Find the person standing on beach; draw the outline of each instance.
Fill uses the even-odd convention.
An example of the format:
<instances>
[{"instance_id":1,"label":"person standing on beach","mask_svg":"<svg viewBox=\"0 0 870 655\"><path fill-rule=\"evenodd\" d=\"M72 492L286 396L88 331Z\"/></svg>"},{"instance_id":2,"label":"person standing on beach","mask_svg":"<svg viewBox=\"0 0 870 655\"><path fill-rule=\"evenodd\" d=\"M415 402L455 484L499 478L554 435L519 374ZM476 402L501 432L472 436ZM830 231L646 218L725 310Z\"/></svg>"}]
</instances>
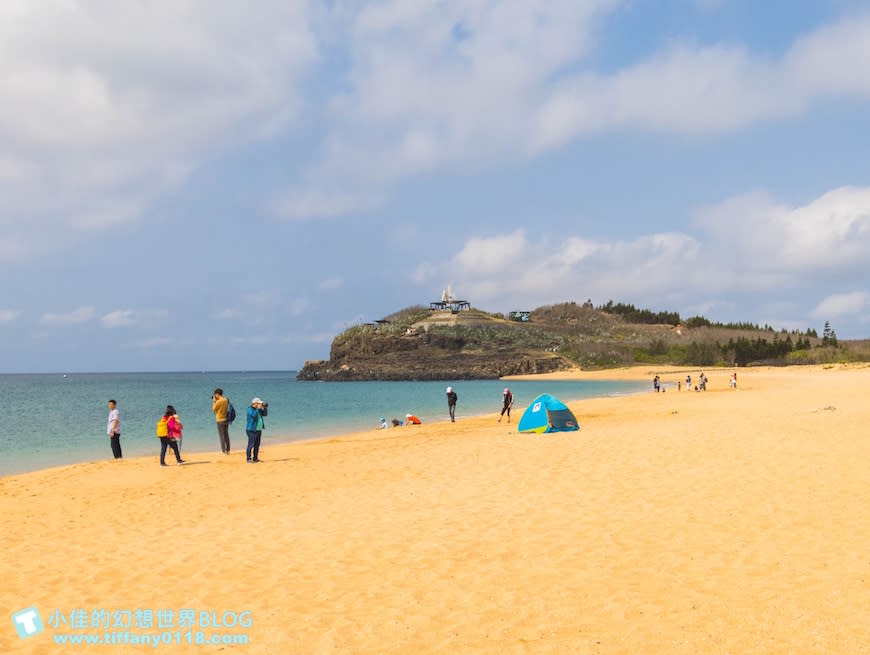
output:
<instances>
[{"instance_id":1,"label":"person standing on beach","mask_svg":"<svg viewBox=\"0 0 870 655\"><path fill-rule=\"evenodd\" d=\"M107 425L107 434L110 438L110 444L115 459L122 459L122 452L120 442L121 431L120 416L116 401L113 399L108 400L108 407L109 411Z\"/></svg>"},{"instance_id":2,"label":"person standing on beach","mask_svg":"<svg viewBox=\"0 0 870 655\"><path fill-rule=\"evenodd\" d=\"M447 399L450 418L451 422L455 422L455 410L458 397L456 393L452 388L448 386L446 390Z\"/></svg>"},{"instance_id":3,"label":"person standing on beach","mask_svg":"<svg viewBox=\"0 0 870 655\"><path fill-rule=\"evenodd\" d=\"M229 401L223 394L222 388L215 388L213 395L213 406L212 410L215 415L221 450L222 455L228 455L230 451L230 443L229 430L228 411Z\"/></svg>"},{"instance_id":4,"label":"person standing on beach","mask_svg":"<svg viewBox=\"0 0 870 655\"><path fill-rule=\"evenodd\" d=\"M180 449L183 437L183 425L174 408L175 407L169 406L174 412L169 418L167 422L167 431L170 441L175 444L175 452L180 455ZM179 459L179 463L183 463L184 460Z\"/></svg>"},{"instance_id":5,"label":"person standing on beach","mask_svg":"<svg viewBox=\"0 0 870 655\"><path fill-rule=\"evenodd\" d=\"M268 415L268 403L264 403L259 397L255 397L247 411L246 433L248 437L248 443L246 451L246 459L248 463L255 463L260 461L259 456L259 451L261 440L262 431L264 427L263 417Z\"/></svg>"},{"instance_id":6,"label":"person standing on beach","mask_svg":"<svg viewBox=\"0 0 870 655\"><path fill-rule=\"evenodd\" d=\"M175 416L176 412L173 406L167 405L165 413L157 423L156 432L157 436L161 443L160 460L160 466L166 467L165 458L167 448L172 448L178 464L184 463L180 456L177 444L175 440L170 438L169 429L169 423L171 418Z\"/></svg>"},{"instance_id":7,"label":"person standing on beach","mask_svg":"<svg viewBox=\"0 0 870 655\"><path fill-rule=\"evenodd\" d=\"M503 393L503 405L500 416L497 422L501 422L503 416L507 412L507 422L510 423L510 411L513 404L513 397L512 393L506 386Z\"/></svg>"}]
</instances>

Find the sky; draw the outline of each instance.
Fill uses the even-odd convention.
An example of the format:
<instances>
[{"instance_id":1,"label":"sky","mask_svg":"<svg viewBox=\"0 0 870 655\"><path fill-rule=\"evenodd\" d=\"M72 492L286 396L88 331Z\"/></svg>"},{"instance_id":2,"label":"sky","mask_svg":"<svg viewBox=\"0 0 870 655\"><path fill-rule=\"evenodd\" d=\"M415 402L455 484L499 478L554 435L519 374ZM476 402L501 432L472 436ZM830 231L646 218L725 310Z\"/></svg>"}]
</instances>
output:
<instances>
[{"instance_id":1,"label":"sky","mask_svg":"<svg viewBox=\"0 0 870 655\"><path fill-rule=\"evenodd\" d=\"M856 0L419 0L223 3L201 0L136 2L7 0L0 10L0 372L300 369L305 360L327 358L332 337L348 327L438 299L446 285L477 308L500 313L566 301L621 302L719 321L748 321L788 329L822 328L828 320L840 339L870 337L870 66L870 7Z\"/></svg>"}]
</instances>

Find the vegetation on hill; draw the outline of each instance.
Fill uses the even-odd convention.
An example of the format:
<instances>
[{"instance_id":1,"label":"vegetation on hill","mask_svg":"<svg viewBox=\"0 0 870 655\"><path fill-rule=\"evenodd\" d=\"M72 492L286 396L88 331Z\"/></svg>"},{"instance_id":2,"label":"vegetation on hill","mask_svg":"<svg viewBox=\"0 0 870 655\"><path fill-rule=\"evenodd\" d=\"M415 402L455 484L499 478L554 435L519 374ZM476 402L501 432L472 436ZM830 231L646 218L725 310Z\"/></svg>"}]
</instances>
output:
<instances>
[{"instance_id":1,"label":"vegetation on hill","mask_svg":"<svg viewBox=\"0 0 870 655\"><path fill-rule=\"evenodd\" d=\"M785 331L746 322L718 323L697 315L683 321L678 312L650 310L611 301L595 308L589 300L580 306L573 301L540 307L530 312L528 322L509 320L509 316L473 309L455 314L440 312L418 305L399 310L374 323L352 326L334 338L328 362L309 362L300 374L301 379L434 379L472 377L496 377L513 373L549 371L573 367L602 368L641 363L652 363L697 366L816 363L870 360L870 341L839 341L833 328L826 322L821 339L814 329Z\"/></svg>"}]
</instances>

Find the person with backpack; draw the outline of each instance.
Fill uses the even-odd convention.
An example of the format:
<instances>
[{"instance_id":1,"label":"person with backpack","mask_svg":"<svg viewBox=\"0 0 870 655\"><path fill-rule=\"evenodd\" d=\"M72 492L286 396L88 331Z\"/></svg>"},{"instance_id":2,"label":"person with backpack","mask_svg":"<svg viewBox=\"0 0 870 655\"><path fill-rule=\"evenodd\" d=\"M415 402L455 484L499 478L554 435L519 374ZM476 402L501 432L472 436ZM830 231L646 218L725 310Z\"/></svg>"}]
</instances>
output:
<instances>
[{"instance_id":1,"label":"person with backpack","mask_svg":"<svg viewBox=\"0 0 870 655\"><path fill-rule=\"evenodd\" d=\"M255 397L247 411L246 429L246 433L248 437L248 443L246 451L246 461L249 463L256 463L260 461L259 456L259 451L262 433L264 426L263 417L268 416L268 403L263 402L259 397Z\"/></svg>"},{"instance_id":2,"label":"person with backpack","mask_svg":"<svg viewBox=\"0 0 870 655\"><path fill-rule=\"evenodd\" d=\"M213 393L213 413L215 414L218 434L220 443L221 451L222 455L228 455L230 451L229 425L235 418L235 411L232 405L224 395L222 388L216 388Z\"/></svg>"},{"instance_id":3,"label":"person with backpack","mask_svg":"<svg viewBox=\"0 0 870 655\"><path fill-rule=\"evenodd\" d=\"M165 413L157 423L156 429L156 433L161 443L160 460L160 466L164 467L168 465L165 462L166 449L171 447L175 455L178 464L184 463L180 456L177 443L169 437L169 424L170 418L175 416L176 412L173 406L167 405Z\"/></svg>"}]
</instances>

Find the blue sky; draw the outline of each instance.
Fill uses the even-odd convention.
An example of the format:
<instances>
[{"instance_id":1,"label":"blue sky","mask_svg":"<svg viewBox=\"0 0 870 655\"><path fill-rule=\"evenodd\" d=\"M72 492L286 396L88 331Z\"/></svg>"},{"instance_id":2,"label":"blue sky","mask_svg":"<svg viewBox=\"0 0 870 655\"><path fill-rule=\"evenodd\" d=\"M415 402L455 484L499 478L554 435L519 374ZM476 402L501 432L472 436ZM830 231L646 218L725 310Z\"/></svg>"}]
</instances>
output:
<instances>
[{"instance_id":1,"label":"blue sky","mask_svg":"<svg viewBox=\"0 0 870 655\"><path fill-rule=\"evenodd\" d=\"M447 285L478 308L501 312L569 300L620 301L725 321L751 321L792 329L833 325L841 339L870 336L870 11L858 1L600 0L305 2L216 3L192 0L184 3L1 3L0 18L0 371L292 369L327 355L332 337L347 326L438 298Z\"/></svg>"}]
</instances>

